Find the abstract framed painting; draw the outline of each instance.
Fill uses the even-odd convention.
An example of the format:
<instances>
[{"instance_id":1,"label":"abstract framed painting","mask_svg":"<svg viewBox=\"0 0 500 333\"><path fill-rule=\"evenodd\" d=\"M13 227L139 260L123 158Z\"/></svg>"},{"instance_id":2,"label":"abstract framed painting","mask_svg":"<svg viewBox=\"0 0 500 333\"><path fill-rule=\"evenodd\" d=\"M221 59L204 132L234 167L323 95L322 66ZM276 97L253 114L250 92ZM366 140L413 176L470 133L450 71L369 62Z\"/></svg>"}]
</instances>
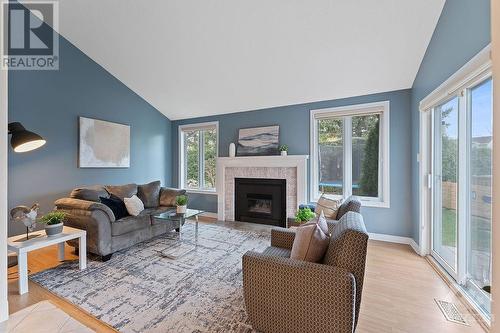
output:
<instances>
[{"instance_id":1,"label":"abstract framed painting","mask_svg":"<svg viewBox=\"0 0 500 333\"><path fill-rule=\"evenodd\" d=\"M278 155L279 137L279 125L271 126L253 128L239 129L239 135L237 152L237 156L257 156Z\"/></svg>"},{"instance_id":2,"label":"abstract framed painting","mask_svg":"<svg viewBox=\"0 0 500 333\"><path fill-rule=\"evenodd\" d=\"M82 117L79 117L79 157L78 164L80 168L126 168L130 167L130 126L106 121Z\"/></svg>"}]
</instances>

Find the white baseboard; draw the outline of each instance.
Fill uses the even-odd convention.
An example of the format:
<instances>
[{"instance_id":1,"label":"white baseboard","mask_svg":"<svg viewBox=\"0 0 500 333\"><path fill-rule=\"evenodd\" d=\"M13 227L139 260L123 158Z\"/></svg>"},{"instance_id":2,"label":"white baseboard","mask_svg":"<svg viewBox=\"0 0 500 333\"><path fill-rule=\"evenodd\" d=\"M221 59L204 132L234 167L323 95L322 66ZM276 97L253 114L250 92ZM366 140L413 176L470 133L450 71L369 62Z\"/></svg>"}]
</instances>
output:
<instances>
[{"instance_id":1,"label":"white baseboard","mask_svg":"<svg viewBox=\"0 0 500 333\"><path fill-rule=\"evenodd\" d=\"M8 320L9 316L9 311L8 302L9 301L5 300L1 302L0 303L0 323Z\"/></svg>"},{"instance_id":2,"label":"white baseboard","mask_svg":"<svg viewBox=\"0 0 500 333\"><path fill-rule=\"evenodd\" d=\"M420 248L412 238L408 237L397 236L385 234L373 233L369 233L369 239L374 240L388 242L409 245L416 253L420 255Z\"/></svg>"},{"instance_id":3,"label":"white baseboard","mask_svg":"<svg viewBox=\"0 0 500 333\"><path fill-rule=\"evenodd\" d=\"M410 237L410 242L409 244L415 252L421 256L423 256L422 252L421 254L421 249L419 245L411 238Z\"/></svg>"}]
</instances>

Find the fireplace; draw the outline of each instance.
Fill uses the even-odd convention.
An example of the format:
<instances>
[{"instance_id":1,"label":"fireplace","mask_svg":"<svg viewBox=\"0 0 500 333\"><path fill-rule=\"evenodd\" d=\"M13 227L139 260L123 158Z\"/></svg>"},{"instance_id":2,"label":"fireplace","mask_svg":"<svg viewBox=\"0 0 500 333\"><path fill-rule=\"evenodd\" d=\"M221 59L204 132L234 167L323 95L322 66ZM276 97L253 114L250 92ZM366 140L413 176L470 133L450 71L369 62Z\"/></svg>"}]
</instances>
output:
<instances>
[{"instance_id":1,"label":"fireplace","mask_svg":"<svg viewBox=\"0 0 500 333\"><path fill-rule=\"evenodd\" d=\"M273 225L282 227L286 227L286 179L250 178L235 178L235 220L238 221Z\"/></svg>"}]
</instances>

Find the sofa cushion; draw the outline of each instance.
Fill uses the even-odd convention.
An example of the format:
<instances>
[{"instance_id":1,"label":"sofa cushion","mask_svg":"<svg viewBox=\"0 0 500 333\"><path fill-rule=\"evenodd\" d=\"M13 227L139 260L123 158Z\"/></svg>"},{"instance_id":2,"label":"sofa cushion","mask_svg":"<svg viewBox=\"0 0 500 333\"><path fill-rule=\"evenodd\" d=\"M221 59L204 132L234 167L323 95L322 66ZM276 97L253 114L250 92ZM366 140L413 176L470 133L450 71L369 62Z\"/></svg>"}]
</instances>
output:
<instances>
[{"instance_id":1,"label":"sofa cushion","mask_svg":"<svg viewBox=\"0 0 500 333\"><path fill-rule=\"evenodd\" d=\"M155 181L147 184L137 186L137 195L139 199L143 202L145 208L159 207L160 197L160 181Z\"/></svg>"},{"instance_id":2,"label":"sofa cushion","mask_svg":"<svg viewBox=\"0 0 500 333\"><path fill-rule=\"evenodd\" d=\"M105 188L109 193L114 195L121 199L122 201L125 197L129 198L137 194L137 184L128 184L126 185L119 185L115 186L113 185L109 185L105 186Z\"/></svg>"},{"instance_id":3,"label":"sofa cushion","mask_svg":"<svg viewBox=\"0 0 500 333\"><path fill-rule=\"evenodd\" d=\"M128 216L116 221L111 224L111 230L112 236L117 236L121 235L138 230L146 228L149 228L151 224L150 220L150 216L146 209L137 216Z\"/></svg>"},{"instance_id":4,"label":"sofa cushion","mask_svg":"<svg viewBox=\"0 0 500 333\"><path fill-rule=\"evenodd\" d=\"M113 195L112 195L108 198L101 197L100 199L102 204L103 204L110 208L114 215L116 220L118 220L129 215L125 205L123 201L119 198Z\"/></svg>"},{"instance_id":5,"label":"sofa cushion","mask_svg":"<svg viewBox=\"0 0 500 333\"><path fill-rule=\"evenodd\" d=\"M160 193L160 206L175 207L176 205L176 198L177 196L186 194L186 190L182 189L178 189L165 187L162 187Z\"/></svg>"},{"instance_id":6,"label":"sofa cushion","mask_svg":"<svg viewBox=\"0 0 500 333\"><path fill-rule=\"evenodd\" d=\"M269 256L279 257L290 258L291 252L291 250L283 248L270 246L271 247L268 247L261 253Z\"/></svg>"},{"instance_id":7,"label":"sofa cushion","mask_svg":"<svg viewBox=\"0 0 500 333\"><path fill-rule=\"evenodd\" d=\"M100 197L109 198L109 194L106 190L103 185L94 185L92 186L87 186L73 189L70 194L70 198L91 201L96 202L100 202Z\"/></svg>"},{"instance_id":8,"label":"sofa cushion","mask_svg":"<svg viewBox=\"0 0 500 333\"><path fill-rule=\"evenodd\" d=\"M290 258L310 262L320 262L324 255L328 247L329 241L328 235L323 232L321 227L317 223L313 222L314 223L308 223L297 228L294 241L292 247Z\"/></svg>"}]
</instances>

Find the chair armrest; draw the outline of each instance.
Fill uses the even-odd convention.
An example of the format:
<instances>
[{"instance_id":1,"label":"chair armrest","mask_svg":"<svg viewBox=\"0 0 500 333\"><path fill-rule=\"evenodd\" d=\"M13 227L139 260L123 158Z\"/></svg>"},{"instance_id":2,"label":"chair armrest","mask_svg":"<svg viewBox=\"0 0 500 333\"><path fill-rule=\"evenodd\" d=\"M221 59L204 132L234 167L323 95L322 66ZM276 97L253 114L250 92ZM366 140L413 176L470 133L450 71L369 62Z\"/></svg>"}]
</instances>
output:
<instances>
[{"instance_id":1,"label":"chair armrest","mask_svg":"<svg viewBox=\"0 0 500 333\"><path fill-rule=\"evenodd\" d=\"M287 332L293 333L306 332L353 332L355 315L355 280L353 275L344 269L332 266L301 261L288 258L268 256L250 251L243 255L243 276L244 296L247 313L254 329L268 333Z\"/></svg>"},{"instance_id":2,"label":"chair armrest","mask_svg":"<svg viewBox=\"0 0 500 333\"><path fill-rule=\"evenodd\" d=\"M283 248L291 250L295 237L295 231L290 229L282 228L274 228L272 229L271 230L271 246Z\"/></svg>"},{"instance_id":3,"label":"chair armrest","mask_svg":"<svg viewBox=\"0 0 500 333\"><path fill-rule=\"evenodd\" d=\"M91 211L100 210L104 212L109 218L111 223L115 221L115 217L113 213L109 207L101 203L71 198L61 198L63 199L58 199L55 203L56 208L61 210L76 211Z\"/></svg>"}]
</instances>

